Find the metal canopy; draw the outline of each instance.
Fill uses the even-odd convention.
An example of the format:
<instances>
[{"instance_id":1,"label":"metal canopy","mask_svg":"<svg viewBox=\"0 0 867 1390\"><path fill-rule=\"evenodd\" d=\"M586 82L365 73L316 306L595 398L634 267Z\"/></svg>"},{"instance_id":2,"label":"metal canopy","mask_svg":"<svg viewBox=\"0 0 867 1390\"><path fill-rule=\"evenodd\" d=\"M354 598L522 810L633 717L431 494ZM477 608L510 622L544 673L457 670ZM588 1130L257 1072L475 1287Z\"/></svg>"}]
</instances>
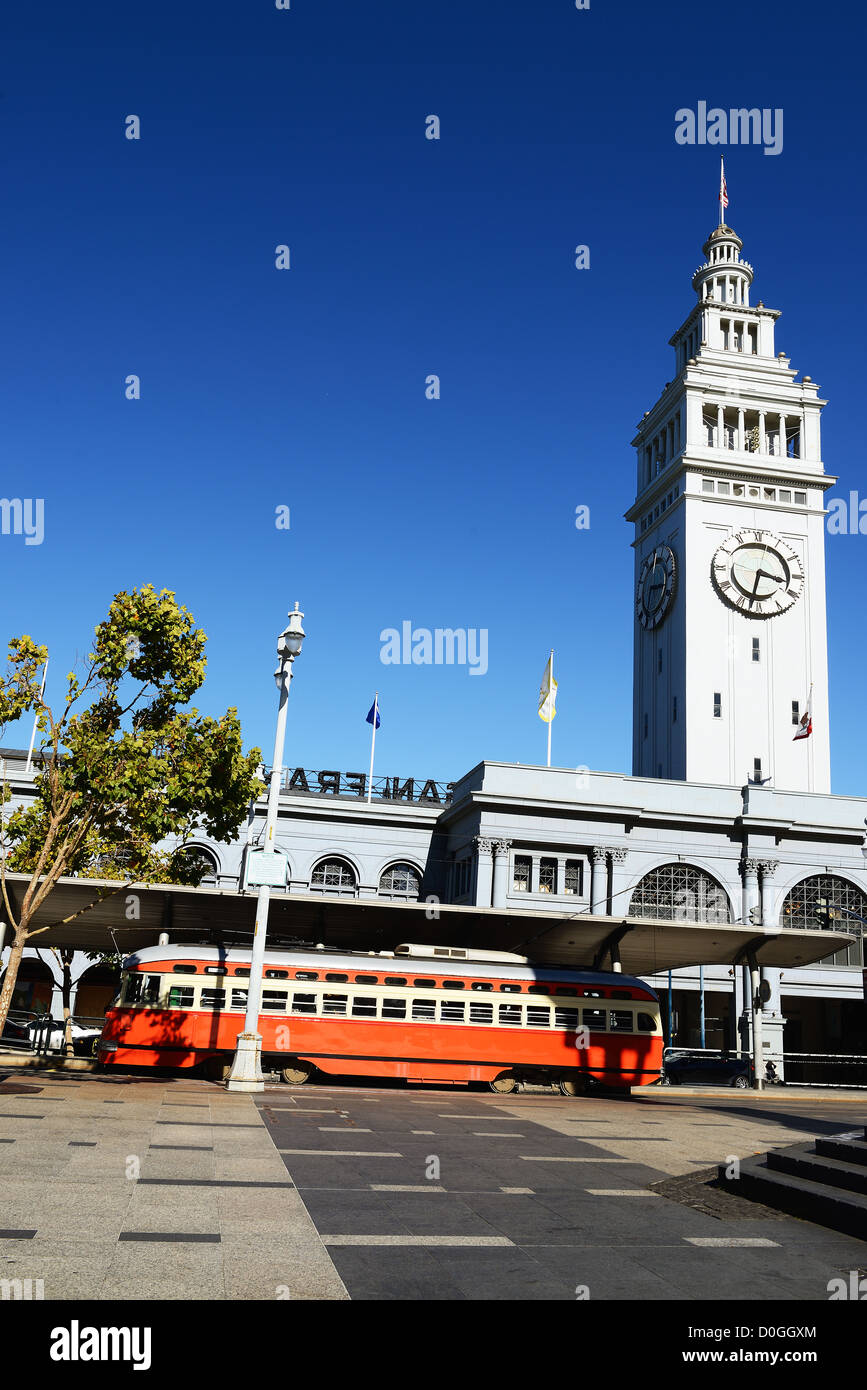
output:
<instances>
[{"instance_id":1,"label":"metal canopy","mask_svg":"<svg viewBox=\"0 0 867 1390\"><path fill-rule=\"evenodd\" d=\"M752 925L685 924L647 919L401 902L322 895L274 893L271 898L267 945L309 944L356 951L385 951L405 942L515 951L543 964L590 969L596 960L604 968L609 945L616 943L623 972L640 976L693 965L731 965L749 944L761 965L794 967L808 965L849 944L854 938L847 932L782 928L762 930ZM256 907L256 896L218 888L165 885L118 887L117 882L62 878L37 915L35 925L49 928L28 942L32 946L70 945L85 950L113 950L112 935L123 953L155 943L162 931L174 942L244 944L251 943ZM19 902L30 878L9 872L6 884L14 903Z\"/></svg>"}]
</instances>

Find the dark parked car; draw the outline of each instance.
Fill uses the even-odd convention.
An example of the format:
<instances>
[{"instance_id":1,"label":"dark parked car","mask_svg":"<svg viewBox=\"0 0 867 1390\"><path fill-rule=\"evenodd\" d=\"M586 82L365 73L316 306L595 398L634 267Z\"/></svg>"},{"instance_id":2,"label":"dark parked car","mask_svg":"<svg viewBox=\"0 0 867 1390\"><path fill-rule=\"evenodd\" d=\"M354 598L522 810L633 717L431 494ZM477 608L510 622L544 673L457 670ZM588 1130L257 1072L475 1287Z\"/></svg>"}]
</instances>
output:
<instances>
[{"instance_id":1,"label":"dark parked car","mask_svg":"<svg viewBox=\"0 0 867 1390\"><path fill-rule=\"evenodd\" d=\"M677 1051L665 1055L663 1061L663 1084L713 1084L730 1086L744 1090L750 1086L750 1068L748 1059L733 1057L725 1053L720 1056L701 1052Z\"/></svg>"},{"instance_id":2,"label":"dark parked car","mask_svg":"<svg viewBox=\"0 0 867 1390\"><path fill-rule=\"evenodd\" d=\"M26 1024L8 1016L2 1031L2 1042L10 1044L30 1044L30 1035Z\"/></svg>"}]
</instances>

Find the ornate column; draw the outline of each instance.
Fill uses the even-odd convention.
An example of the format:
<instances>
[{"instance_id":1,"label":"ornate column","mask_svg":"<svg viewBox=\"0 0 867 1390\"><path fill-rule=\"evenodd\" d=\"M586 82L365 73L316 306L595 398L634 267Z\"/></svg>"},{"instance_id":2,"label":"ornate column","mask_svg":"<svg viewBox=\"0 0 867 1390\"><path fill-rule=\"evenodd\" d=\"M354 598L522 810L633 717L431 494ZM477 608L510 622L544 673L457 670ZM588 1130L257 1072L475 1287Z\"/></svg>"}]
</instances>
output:
<instances>
[{"instance_id":1,"label":"ornate column","mask_svg":"<svg viewBox=\"0 0 867 1390\"><path fill-rule=\"evenodd\" d=\"M494 839L492 842L494 854L493 879L493 907L505 908L508 887L509 852L512 844L512 840L502 839Z\"/></svg>"},{"instance_id":2,"label":"ornate column","mask_svg":"<svg viewBox=\"0 0 867 1390\"><path fill-rule=\"evenodd\" d=\"M725 447L724 438L724 409L722 405L718 403L717 408L717 435L716 446L719 450Z\"/></svg>"},{"instance_id":3,"label":"ornate column","mask_svg":"<svg viewBox=\"0 0 867 1390\"><path fill-rule=\"evenodd\" d=\"M759 410L759 452L762 454L766 453L767 448L765 422L765 411Z\"/></svg>"},{"instance_id":4,"label":"ornate column","mask_svg":"<svg viewBox=\"0 0 867 1390\"><path fill-rule=\"evenodd\" d=\"M761 861L755 858L745 857L742 861L743 887L742 908L742 921L749 926L751 910L759 904L759 882L758 877Z\"/></svg>"},{"instance_id":5,"label":"ornate column","mask_svg":"<svg viewBox=\"0 0 867 1390\"><path fill-rule=\"evenodd\" d=\"M477 858L475 902L477 906L488 907L492 904L493 861L492 841L484 837L475 837L476 854Z\"/></svg>"},{"instance_id":6,"label":"ornate column","mask_svg":"<svg viewBox=\"0 0 867 1390\"><path fill-rule=\"evenodd\" d=\"M775 860L761 860L757 862L761 871L761 892L762 926L767 927L774 927L778 925L774 908L774 877L779 861Z\"/></svg>"},{"instance_id":7,"label":"ornate column","mask_svg":"<svg viewBox=\"0 0 867 1390\"><path fill-rule=\"evenodd\" d=\"M625 876L624 865L627 858L627 852L626 848L612 847L608 851L611 857L611 902L610 909L611 915L626 915L628 905L623 887Z\"/></svg>"},{"instance_id":8,"label":"ornate column","mask_svg":"<svg viewBox=\"0 0 867 1390\"><path fill-rule=\"evenodd\" d=\"M605 846L593 846L590 851L591 865L590 909L591 915L605 915L607 908L607 851Z\"/></svg>"},{"instance_id":9,"label":"ornate column","mask_svg":"<svg viewBox=\"0 0 867 1390\"><path fill-rule=\"evenodd\" d=\"M741 451L745 450L746 444L744 430L744 409L739 406L737 416L737 448Z\"/></svg>"}]
</instances>

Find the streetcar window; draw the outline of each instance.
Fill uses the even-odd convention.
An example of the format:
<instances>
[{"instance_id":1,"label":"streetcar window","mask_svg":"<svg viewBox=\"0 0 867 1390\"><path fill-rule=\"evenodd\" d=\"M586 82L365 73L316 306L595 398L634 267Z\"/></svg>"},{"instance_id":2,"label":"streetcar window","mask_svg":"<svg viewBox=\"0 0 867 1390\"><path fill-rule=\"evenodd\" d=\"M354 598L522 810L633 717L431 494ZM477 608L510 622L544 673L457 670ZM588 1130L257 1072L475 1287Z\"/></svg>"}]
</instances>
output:
<instances>
[{"instance_id":1,"label":"streetcar window","mask_svg":"<svg viewBox=\"0 0 867 1390\"><path fill-rule=\"evenodd\" d=\"M384 983L389 986L405 986L408 980L404 977L385 977Z\"/></svg>"},{"instance_id":2,"label":"streetcar window","mask_svg":"<svg viewBox=\"0 0 867 1390\"><path fill-rule=\"evenodd\" d=\"M503 983L498 986L500 992L521 992L521 986L515 984Z\"/></svg>"},{"instance_id":3,"label":"streetcar window","mask_svg":"<svg viewBox=\"0 0 867 1390\"><path fill-rule=\"evenodd\" d=\"M273 1011L286 1012L287 1008L288 996L284 991L264 990L262 996L261 1009L264 1011Z\"/></svg>"},{"instance_id":4,"label":"streetcar window","mask_svg":"<svg viewBox=\"0 0 867 1390\"><path fill-rule=\"evenodd\" d=\"M449 999L445 999L441 1002L440 1009L440 1021L459 1022L464 1022L465 1014L465 1004L463 1000Z\"/></svg>"},{"instance_id":5,"label":"streetcar window","mask_svg":"<svg viewBox=\"0 0 867 1390\"><path fill-rule=\"evenodd\" d=\"M326 973L325 978L327 982L347 982L349 978L347 974L341 973Z\"/></svg>"},{"instance_id":6,"label":"streetcar window","mask_svg":"<svg viewBox=\"0 0 867 1390\"><path fill-rule=\"evenodd\" d=\"M471 988L475 991L493 991L493 984L481 981L474 981Z\"/></svg>"},{"instance_id":7,"label":"streetcar window","mask_svg":"<svg viewBox=\"0 0 867 1390\"><path fill-rule=\"evenodd\" d=\"M220 975L225 973L225 967L220 965L214 966L204 966L204 973Z\"/></svg>"},{"instance_id":8,"label":"streetcar window","mask_svg":"<svg viewBox=\"0 0 867 1390\"><path fill-rule=\"evenodd\" d=\"M157 1003L159 998L161 982L161 977L156 975L151 975L146 977L144 990L141 1002L146 1005L152 1005Z\"/></svg>"},{"instance_id":9,"label":"streetcar window","mask_svg":"<svg viewBox=\"0 0 867 1390\"><path fill-rule=\"evenodd\" d=\"M540 994L547 995L549 991L548 987L543 985L532 985L528 987L527 992L531 994Z\"/></svg>"},{"instance_id":10,"label":"streetcar window","mask_svg":"<svg viewBox=\"0 0 867 1390\"><path fill-rule=\"evenodd\" d=\"M299 980L313 981L318 980L319 976L318 971L296 971L295 978Z\"/></svg>"},{"instance_id":11,"label":"streetcar window","mask_svg":"<svg viewBox=\"0 0 867 1390\"><path fill-rule=\"evenodd\" d=\"M375 997L369 997L357 996L353 999L352 1006L352 1017L376 1017L377 1009L377 1001Z\"/></svg>"},{"instance_id":12,"label":"streetcar window","mask_svg":"<svg viewBox=\"0 0 867 1390\"><path fill-rule=\"evenodd\" d=\"M248 991L243 989L233 988L231 991L231 1008L234 1010L241 1010L246 1011L248 995Z\"/></svg>"},{"instance_id":13,"label":"streetcar window","mask_svg":"<svg viewBox=\"0 0 867 1390\"><path fill-rule=\"evenodd\" d=\"M290 973L286 970L278 969L266 969L264 973L266 979L288 979Z\"/></svg>"},{"instance_id":14,"label":"streetcar window","mask_svg":"<svg viewBox=\"0 0 867 1390\"><path fill-rule=\"evenodd\" d=\"M246 967L236 967L234 973L237 976L249 977L250 973L250 968Z\"/></svg>"},{"instance_id":15,"label":"streetcar window","mask_svg":"<svg viewBox=\"0 0 867 1390\"><path fill-rule=\"evenodd\" d=\"M583 1024L594 1031L605 1031L605 1011L602 1009L583 1009Z\"/></svg>"},{"instance_id":16,"label":"streetcar window","mask_svg":"<svg viewBox=\"0 0 867 1390\"><path fill-rule=\"evenodd\" d=\"M550 1027L550 1009L546 1007L535 1005L528 1005L527 1010L527 1020L528 1026L541 1027Z\"/></svg>"},{"instance_id":17,"label":"streetcar window","mask_svg":"<svg viewBox=\"0 0 867 1390\"><path fill-rule=\"evenodd\" d=\"M193 1005L194 995L194 991L193 987L170 987L168 1002L170 1008L191 1008Z\"/></svg>"},{"instance_id":18,"label":"streetcar window","mask_svg":"<svg viewBox=\"0 0 867 1390\"><path fill-rule=\"evenodd\" d=\"M577 1009L556 1007L555 1010L555 1025L558 1029L573 1030L577 1030L579 1023L579 1014ZM587 1011L585 1011L585 1023L587 1016ZM604 1014L603 1016L603 1028L604 1026Z\"/></svg>"},{"instance_id":19,"label":"streetcar window","mask_svg":"<svg viewBox=\"0 0 867 1390\"><path fill-rule=\"evenodd\" d=\"M446 989L459 990L463 990L465 987L465 982L461 980L443 980L442 987Z\"/></svg>"},{"instance_id":20,"label":"streetcar window","mask_svg":"<svg viewBox=\"0 0 867 1390\"><path fill-rule=\"evenodd\" d=\"M382 1006L382 1018L400 1019L403 1020L406 1016L407 1001L403 998L384 998Z\"/></svg>"},{"instance_id":21,"label":"streetcar window","mask_svg":"<svg viewBox=\"0 0 867 1390\"><path fill-rule=\"evenodd\" d=\"M579 992L577 988L569 987L559 987L555 989L554 993L559 996L577 996Z\"/></svg>"},{"instance_id":22,"label":"streetcar window","mask_svg":"<svg viewBox=\"0 0 867 1390\"><path fill-rule=\"evenodd\" d=\"M346 1015L347 996L336 994L323 994L322 1013L328 1015Z\"/></svg>"},{"instance_id":23,"label":"streetcar window","mask_svg":"<svg viewBox=\"0 0 867 1390\"><path fill-rule=\"evenodd\" d=\"M609 997L617 999L631 999L632 995L631 991L625 990L611 990Z\"/></svg>"},{"instance_id":24,"label":"streetcar window","mask_svg":"<svg viewBox=\"0 0 867 1390\"><path fill-rule=\"evenodd\" d=\"M412 1009L412 1019L432 1019L435 1017L436 1005L435 1000L421 999L413 1000Z\"/></svg>"},{"instance_id":25,"label":"streetcar window","mask_svg":"<svg viewBox=\"0 0 867 1390\"><path fill-rule=\"evenodd\" d=\"M610 1010L610 1027L611 1031L633 1031L633 1016L631 1011L619 1010Z\"/></svg>"},{"instance_id":26,"label":"streetcar window","mask_svg":"<svg viewBox=\"0 0 867 1390\"><path fill-rule=\"evenodd\" d=\"M488 1024L493 1022L493 1004L485 1002L471 1002L469 1008L470 1018L470 1023Z\"/></svg>"},{"instance_id":27,"label":"streetcar window","mask_svg":"<svg viewBox=\"0 0 867 1390\"><path fill-rule=\"evenodd\" d=\"M292 1013L316 1014L316 995L307 993L295 993L292 997Z\"/></svg>"},{"instance_id":28,"label":"streetcar window","mask_svg":"<svg viewBox=\"0 0 867 1390\"><path fill-rule=\"evenodd\" d=\"M656 1026L656 1021L651 1015L644 1013L638 1013L637 1018L637 1025L639 1031L655 1032Z\"/></svg>"},{"instance_id":29,"label":"streetcar window","mask_svg":"<svg viewBox=\"0 0 867 1390\"><path fill-rule=\"evenodd\" d=\"M518 1005L501 1004L499 1007L499 1025L520 1026L522 1021L522 1007Z\"/></svg>"},{"instance_id":30,"label":"streetcar window","mask_svg":"<svg viewBox=\"0 0 867 1390\"><path fill-rule=\"evenodd\" d=\"M379 983L378 976L367 974L357 974L355 977L355 983L371 984L375 985Z\"/></svg>"},{"instance_id":31,"label":"streetcar window","mask_svg":"<svg viewBox=\"0 0 867 1390\"><path fill-rule=\"evenodd\" d=\"M141 996L143 981L143 977L138 974L132 974L127 978L125 989L125 1004L135 1004L139 1002Z\"/></svg>"},{"instance_id":32,"label":"streetcar window","mask_svg":"<svg viewBox=\"0 0 867 1390\"><path fill-rule=\"evenodd\" d=\"M197 969L195 965L189 964L175 964L173 967L173 973L197 973Z\"/></svg>"},{"instance_id":33,"label":"streetcar window","mask_svg":"<svg viewBox=\"0 0 867 1390\"><path fill-rule=\"evenodd\" d=\"M201 1006L204 1008L220 1009L224 1007L226 993L224 989L209 989L203 988L201 994Z\"/></svg>"},{"instance_id":34,"label":"streetcar window","mask_svg":"<svg viewBox=\"0 0 867 1390\"><path fill-rule=\"evenodd\" d=\"M430 977L415 978L413 982L415 987L427 988L431 988L435 987L435 981Z\"/></svg>"},{"instance_id":35,"label":"streetcar window","mask_svg":"<svg viewBox=\"0 0 867 1390\"><path fill-rule=\"evenodd\" d=\"M600 990L585 989L582 993L585 998L591 997L594 998L599 998L603 997ZM577 991L572 991L573 993L577 993ZM566 992L565 990L560 992Z\"/></svg>"}]
</instances>

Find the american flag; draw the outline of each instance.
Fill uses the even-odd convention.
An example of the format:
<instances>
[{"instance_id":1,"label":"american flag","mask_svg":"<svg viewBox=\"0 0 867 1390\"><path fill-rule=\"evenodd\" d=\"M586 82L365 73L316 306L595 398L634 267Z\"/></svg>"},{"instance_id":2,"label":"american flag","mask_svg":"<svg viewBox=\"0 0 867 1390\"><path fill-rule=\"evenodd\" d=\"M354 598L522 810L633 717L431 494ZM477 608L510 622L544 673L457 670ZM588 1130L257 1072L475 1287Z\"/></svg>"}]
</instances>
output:
<instances>
[{"instance_id":1,"label":"american flag","mask_svg":"<svg viewBox=\"0 0 867 1390\"><path fill-rule=\"evenodd\" d=\"M729 202L727 192L727 187L724 172L724 164L721 158L720 192L719 198L722 208L727 208Z\"/></svg>"}]
</instances>

